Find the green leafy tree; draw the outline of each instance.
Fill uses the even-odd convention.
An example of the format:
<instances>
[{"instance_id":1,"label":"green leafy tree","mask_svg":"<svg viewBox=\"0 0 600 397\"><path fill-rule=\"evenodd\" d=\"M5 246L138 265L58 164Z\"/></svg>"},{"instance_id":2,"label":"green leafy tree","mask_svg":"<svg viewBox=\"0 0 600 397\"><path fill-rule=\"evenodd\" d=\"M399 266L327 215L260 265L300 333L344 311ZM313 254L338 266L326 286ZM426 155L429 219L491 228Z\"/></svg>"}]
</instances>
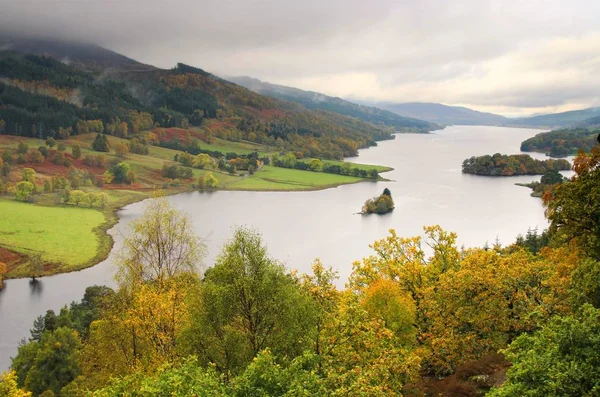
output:
<instances>
[{"instance_id":1,"label":"green leafy tree","mask_svg":"<svg viewBox=\"0 0 600 397\"><path fill-rule=\"evenodd\" d=\"M24 201L28 201L31 197L31 196L35 189L34 190L34 186L31 182L25 181L21 181L16 184L15 191L15 196L17 200Z\"/></svg>"},{"instance_id":2,"label":"green leafy tree","mask_svg":"<svg viewBox=\"0 0 600 397\"><path fill-rule=\"evenodd\" d=\"M65 327L61 327L50 333L45 332L42 336L40 342L31 342L38 345L34 360L30 363L31 367L27 369L25 377L23 381L25 389L30 391L35 395L39 395L47 390L51 390L55 394L59 394L61 389L76 378L80 372L77 360L77 353L81 346L81 342L77 332Z\"/></svg>"},{"instance_id":3,"label":"green leafy tree","mask_svg":"<svg viewBox=\"0 0 600 397\"><path fill-rule=\"evenodd\" d=\"M27 144L23 142L19 142L18 146L17 147L17 153L22 154L26 154L29 149L29 148Z\"/></svg>"},{"instance_id":4,"label":"green leafy tree","mask_svg":"<svg viewBox=\"0 0 600 397\"><path fill-rule=\"evenodd\" d=\"M74 158L78 159L80 158L82 153L81 152L81 147L78 145L76 144L72 146L72 154Z\"/></svg>"},{"instance_id":5,"label":"green leafy tree","mask_svg":"<svg viewBox=\"0 0 600 397\"><path fill-rule=\"evenodd\" d=\"M506 349L505 354L513 364L507 373L507 381L500 387L488 394L493 397L516 396L597 396L600 390L600 311L588 305L583 308L581 313L573 316L557 317L539 331L531 335L525 334L520 336Z\"/></svg>"},{"instance_id":6,"label":"green leafy tree","mask_svg":"<svg viewBox=\"0 0 600 397\"><path fill-rule=\"evenodd\" d=\"M284 266L269 257L260 235L256 231L240 228L234 232L234 236L224 247L214 267L206 271L201 300L195 307L192 315L194 319L188 340L192 351L207 361L215 363L218 369L224 372L240 372L263 349L269 348L278 355L291 358L300 354L308 342L305 337L308 329L312 329L309 302L295 279L286 273Z\"/></svg>"},{"instance_id":7,"label":"green leafy tree","mask_svg":"<svg viewBox=\"0 0 600 397\"><path fill-rule=\"evenodd\" d=\"M56 144L56 142L54 138L50 137L46 139L45 143L47 147L53 148Z\"/></svg>"},{"instance_id":8,"label":"green leafy tree","mask_svg":"<svg viewBox=\"0 0 600 397\"><path fill-rule=\"evenodd\" d=\"M101 152L110 152L110 145L107 136L104 134L98 133L92 145L93 150Z\"/></svg>"}]
</instances>

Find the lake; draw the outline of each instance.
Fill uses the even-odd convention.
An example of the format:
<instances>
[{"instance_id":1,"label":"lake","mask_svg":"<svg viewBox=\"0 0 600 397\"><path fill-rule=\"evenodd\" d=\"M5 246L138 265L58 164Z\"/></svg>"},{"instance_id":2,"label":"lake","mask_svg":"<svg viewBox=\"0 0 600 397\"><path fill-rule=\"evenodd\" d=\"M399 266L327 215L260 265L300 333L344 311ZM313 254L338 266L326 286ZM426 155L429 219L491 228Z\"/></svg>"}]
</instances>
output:
<instances>
[{"instance_id":1,"label":"lake","mask_svg":"<svg viewBox=\"0 0 600 397\"><path fill-rule=\"evenodd\" d=\"M196 232L205 239L209 249L204 266L212 264L223 244L230 237L235 226L244 225L259 229L272 256L286 264L288 268L308 272L313 261L317 257L338 271L340 278L338 284L341 288L351 272L352 262L371 254L369 244L386 236L389 229L394 228L400 236L422 235L422 226L438 224L447 230L457 232L459 245L479 246L499 240L503 244L513 243L518 234L524 234L528 228L544 229L547 225L540 199L529 197L531 189L515 186L515 182L529 182L541 178L529 176L509 177L486 177L461 174L461 166L463 159L476 155L500 153L509 154L519 153L520 142L541 131L532 129L477 126L455 126L430 134L398 134L395 140L380 143L378 147L362 150L359 157L347 160L356 162L392 166L393 171L382 174L390 182L367 182L314 192L244 192L222 191L207 193L185 193L168 198L177 208L191 214ZM43 278L33 285L28 279L8 280L0 294L0 371L7 369L21 339L28 336L34 319L49 309L57 310L72 301L81 299L86 287L93 285L112 285L113 268L110 255L107 260L91 268L78 272ZM366 199L379 195L386 186L391 190L396 206L391 214L365 216L357 215ZM120 247L121 234L126 232L128 222L141 214L144 203L135 203L119 212L120 221L110 232L116 239L114 251ZM545 156L533 154L537 159Z\"/></svg>"}]
</instances>

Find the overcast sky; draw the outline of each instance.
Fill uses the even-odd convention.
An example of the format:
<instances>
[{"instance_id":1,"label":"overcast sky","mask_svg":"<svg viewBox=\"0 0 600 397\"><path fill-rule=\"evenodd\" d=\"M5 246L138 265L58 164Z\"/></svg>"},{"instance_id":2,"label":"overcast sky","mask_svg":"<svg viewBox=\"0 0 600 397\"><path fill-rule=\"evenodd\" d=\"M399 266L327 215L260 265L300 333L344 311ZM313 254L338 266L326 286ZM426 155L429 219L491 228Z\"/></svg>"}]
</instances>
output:
<instances>
[{"instance_id":1,"label":"overcast sky","mask_svg":"<svg viewBox=\"0 0 600 397\"><path fill-rule=\"evenodd\" d=\"M267 81L352 99L403 102L422 101L461 105L511 116L562 111L600 105L600 0L514 0L496 1L474 0L285 0L269 1L247 0L39 0L0 0L0 28L90 40L140 61L162 67L171 67L177 62L185 62L222 76L247 75Z\"/></svg>"}]
</instances>

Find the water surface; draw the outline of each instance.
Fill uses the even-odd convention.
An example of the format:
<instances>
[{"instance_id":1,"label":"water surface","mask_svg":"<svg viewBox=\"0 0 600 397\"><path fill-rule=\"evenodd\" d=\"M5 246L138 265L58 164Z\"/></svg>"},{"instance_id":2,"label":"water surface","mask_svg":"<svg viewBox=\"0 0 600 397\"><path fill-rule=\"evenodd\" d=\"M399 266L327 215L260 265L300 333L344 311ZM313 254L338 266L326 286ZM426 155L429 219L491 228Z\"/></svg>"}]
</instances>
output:
<instances>
[{"instance_id":1,"label":"water surface","mask_svg":"<svg viewBox=\"0 0 600 397\"><path fill-rule=\"evenodd\" d=\"M444 229L457 232L460 245L478 246L498 240L504 244L512 243L516 236L531 227L542 229L547 226L541 200L529 196L531 191L514 183L540 179L532 176L508 177L485 177L461 174L461 162L471 156L497 153L510 154L519 153L520 142L541 131L530 129L475 126L455 126L427 135L407 134L397 135L395 140L381 143L378 147L360 151L360 156L349 161L392 166L395 170L384 174L391 182L367 182L314 192L240 192L186 193L168 198L175 206L191 215L195 229L207 242L209 249L206 265L213 263L223 244L232 234L232 228L239 225L254 227L261 232L271 254L291 268L307 273L315 257L319 258L327 265L335 266L340 276L339 286L343 285L351 271L352 262L371 254L368 244L385 236L392 227L402 236L421 235L423 225L440 224ZM7 369L20 339L26 337L34 319L49 309L57 311L66 304L82 298L85 288L95 284L113 285L111 257L94 267L79 272L43 278L33 285L28 279L8 280L0 294L0 371ZM392 214L366 216L356 215L366 199L380 194L385 187L391 190L396 206ZM120 222L110 231L116 241L115 249L119 248L121 240L120 233L125 232L127 223L141 214L144 203L136 203L119 212Z\"/></svg>"}]
</instances>

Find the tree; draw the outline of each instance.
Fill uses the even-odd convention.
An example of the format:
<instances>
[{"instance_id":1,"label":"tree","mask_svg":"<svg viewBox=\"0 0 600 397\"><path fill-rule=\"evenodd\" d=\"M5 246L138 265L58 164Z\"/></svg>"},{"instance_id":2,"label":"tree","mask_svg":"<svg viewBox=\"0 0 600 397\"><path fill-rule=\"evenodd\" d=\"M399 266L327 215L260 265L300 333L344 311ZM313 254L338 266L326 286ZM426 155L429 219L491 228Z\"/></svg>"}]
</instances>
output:
<instances>
[{"instance_id":1,"label":"tree","mask_svg":"<svg viewBox=\"0 0 600 397\"><path fill-rule=\"evenodd\" d=\"M66 149L66 145L62 142L60 142L57 146L57 150L61 152L64 152Z\"/></svg>"},{"instance_id":2,"label":"tree","mask_svg":"<svg viewBox=\"0 0 600 397\"><path fill-rule=\"evenodd\" d=\"M79 159L81 156L81 147L78 145L76 144L72 146L72 154L74 158Z\"/></svg>"},{"instance_id":3,"label":"tree","mask_svg":"<svg viewBox=\"0 0 600 397\"><path fill-rule=\"evenodd\" d=\"M30 198L34 190L34 186L31 182L25 181L21 181L16 184L15 191L15 196L17 200L24 201L28 201Z\"/></svg>"},{"instance_id":4,"label":"tree","mask_svg":"<svg viewBox=\"0 0 600 397\"><path fill-rule=\"evenodd\" d=\"M31 393L18 388L17 380L17 376L14 370L0 374L0 396L5 397L30 397Z\"/></svg>"},{"instance_id":5,"label":"tree","mask_svg":"<svg viewBox=\"0 0 600 397\"><path fill-rule=\"evenodd\" d=\"M321 160L317 159L311 159L309 162L309 168L310 170L315 172L319 172L323 171L323 164Z\"/></svg>"},{"instance_id":6,"label":"tree","mask_svg":"<svg viewBox=\"0 0 600 397\"><path fill-rule=\"evenodd\" d=\"M108 183L132 183L128 178L131 167L128 162L120 162L110 168L110 172L113 178L110 182L106 181Z\"/></svg>"},{"instance_id":7,"label":"tree","mask_svg":"<svg viewBox=\"0 0 600 397\"><path fill-rule=\"evenodd\" d=\"M85 205L89 205L90 203L89 197L88 194L83 191L79 190L72 190L70 196L70 201L68 202L71 202L78 206L81 204Z\"/></svg>"},{"instance_id":8,"label":"tree","mask_svg":"<svg viewBox=\"0 0 600 397\"><path fill-rule=\"evenodd\" d=\"M125 157L128 153L129 155L129 148L127 144L121 143L117 143L119 144L116 144L114 149L117 156L121 157Z\"/></svg>"},{"instance_id":9,"label":"tree","mask_svg":"<svg viewBox=\"0 0 600 397\"><path fill-rule=\"evenodd\" d=\"M131 224L129 234L125 237L122 250L119 255L117 262L118 269L117 279L121 286L129 286L148 281L153 281L160 284L167 279L183 273L196 273L200 264L205 251L205 244L194 234L191 221L188 216L178 211L164 198L157 197L146 204L142 216Z\"/></svg>"},{"instance_id":10,"label":"tree","mask_svg":"<svg viewBox=\"0 0 600 397\"><path fill-rule=\"evenodd\" d=\"M214 168L214 160L207 154L201 153L194 157L193 162L193 167L203 169L208 168Z\"/></svg>"},{"instance_id":11,"label":"tree","mask_svg":"<svg viewBox=\"0 0 600 397\"><path fill-rule=\"evenodd\" d=\"M596 260L600 260L600 146L596 146L589 154L581 153L575 158L573 168L576 174L571 180L561 184L556 188L553 195L544 195L544 201L546 208L546 215L550 222L550 233L564 240L571 240L575 239L586 252Z\"/></svg>"},{"instance_id":12,"label":"tree","mask_svg":"<svg viewBox=\"0 0 600 397\"><path fill-rule=\"evenodd\" d=\"M92 145L93 150L101 152L109 152L110 150L110 144L106 135L104 134L98 133Z\"/></svg>"},{"instance_id":13,"label":"tree","mask_svg":"<svg viewBox=\"0 0 600 397\"><path fill-rule=\"evenodd\" d=\"M507 373L507 379L501 387L493 390L489 395L493 397L516 396L588 396L597 395L600 390L600 324L600 311L586 304L578 315L555 318L547 325L532 335L526 334L521 335L506 349L505 354L512 364Z\"/></svg>"},{"instance_id":14,"label":"tree","mask_svg":"<svg viewBox=\"0 0 600 397\"><path fill-rule=\"evenodd\" d=\"M48 137L45 142L46 146L53 148L56 144L56 142L54 138L52 137Z\"/></svg>"},{"instance_id":15,"label":"tree","mask_svg":"<svg viewBox=\"0 0 600 397\"><path fill-rule=\"evenodd\" d=\"M40 342L31 342L38 345L38 346L32 366L26 370L26 376L23 381L26 389L31 391L35 395L39 395L47 390L51 390L55 394L59 394L61 389L76 378L79 374L80 370L77 362L77 353L81 346L81 342L77 332L65 327L61 327L50 333L44 333L41 338Z\"/></svg>"},{"instance_id":16,"label":"tree","mask_svg":"<svg viewBox=\"0 0 600 397\"><path fill-rule=\"evenodd\" d=\"M19 142L17 149L17 153L22 154L26 154L29 149L28 145L27 144L23 142Z\"/></svg>"},{"instance_id":17,"label":"tree","mask_svg":"<svg viewBox=\"0 0 600 397\"><path fill-rule=\"evenodd\" d=\"M208 172L204 177L205 184L206 188L213 189L215 189L218 185L218 181L216 177L210 172Z\"/></svg>"},{"instance_id":18,"label":"tree","mask_svg":"<svg viewBox=\"0 0 600 397\"><path fill-rule=\"evenodd\" d=\"M563 182L564 178L563 177L558 171L552 170L547 172L541 177L540 183L544 184L549 185L557 184Z\"/></svg>"},{"instance_id":19,"label":"tree","mask_svg":"<svg viewBox=\"0 0 600 397\"><path fill-rule=\"evenodd\" d=\"M35 178L36 174L35 170L34 170L30 168L24 168L22 172L22 181L29 182L32 184L36 183L35 182Z\"/></svg>"},{"instance_id":20,"label":"tree","mask_svg":"<svg viewBox=\"0 0 600 397\"><path fill-rule=\"evenodd\" d=\"M225 245L214 266L206 271L201 297L196 305L192 306L193 325L189 339L192 353L198 354L208 362L214 362L220 371L238 373L263 349L268 348L281 357L294 357L301 353L306 343L304 336L311 325L309 303L296 280L286 273L284 266L270 258L259 234L251 229L239 228L235 230L233 238Z\"/></svg>"},{"instance_id":21,"label":"tree","mask_svg":"<svg viewBox=\"0 0 600 397\"><path fill-rule=\"evenodd\" d=\"M29 150L26 157L28 162L32 163L36 163L38 164L43 163L45 158L44 157L42 153L38 150L34 149L30 150Z\"/></svg>"}]
</instances>

